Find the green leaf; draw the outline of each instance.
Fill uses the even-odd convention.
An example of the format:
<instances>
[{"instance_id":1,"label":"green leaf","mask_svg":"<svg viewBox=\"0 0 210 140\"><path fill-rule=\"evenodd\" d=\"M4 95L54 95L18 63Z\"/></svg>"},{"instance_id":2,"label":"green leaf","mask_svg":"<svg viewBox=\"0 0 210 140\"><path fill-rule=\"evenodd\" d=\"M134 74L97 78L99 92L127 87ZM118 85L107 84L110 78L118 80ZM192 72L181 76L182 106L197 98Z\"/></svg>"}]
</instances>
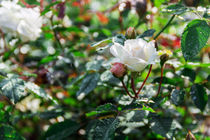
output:
<instances>
[{"instance_id":1,"label":"green leaf","mask_svg":"<svg viewBox=\"0 0 210 140\"><path fill-rule=\"evenodd\" d=\"M109 36L113 35L111 34L113 33L109 30L105 28L102 28L101 31L104 35Z\"/></svg>"},{"instance_id":2,"label":"green leaf","mask_svg":"<svg viewBox=\"0 0 210 140\"><path fill-rule=\"evenodd\" d=\"M144 106L143 104L142 110L147 111L149 111L154 113L155 112L151 107L147 106Z\"/></svg>"},{"instance_id":3,"label":"green leaf","mask_svg":"<svg viewBox=\"0 0 210 140\"><path fill-rule=\"evenodd\" d=\"M197 108L198 108L202 111L204 110L208 100L208 97L206 92L203 86L198 84L195 84L191 87L190 91L191 97L193 101Z\"/></svg>"},{"instance_id":4,"label":"green leaf","mask_svg":"<svg viewBox=\"0 0 210 140\"><path fill-rule=\"evenodd\" d=\"M80 95L84 97L86 95L92 91L94 90L97 85L98 82L100 78L100 74L98 73L94 73L90 74L86 75L86 76L83 80L80 86L80 88L78 92L77 91L77 96L81 96Z\"/></svg>"},{"instance_id":5,"label":"green leaf","mask_svg":"<svg viewBox=\"0 0 210 140\"><path fill-rule=\"evenodd\" d=\"M181 4L172 4L174 5L169 5L167 8L163 9L163 12L165 12L178 15L182 14L187 11L188 8Z\"/></svg>"},{"instance_id":6,"label":"green leaf","mask_svg":"<svg viewBox=\"0 0 210 140\"><path fill-rule=\"evenodd\" d=\"M91 47L97 48L95 47L103 47L110 43L112 43L112 39L108 38L109 39L105 39L92 45Z\"/></svg>"},{"instance_id":7,"label":"green leaf","mask_svg":"<svg viewBox=\"0 0 210 140\"><path fill-rule=\"evenodd\" d=\"M39 65L48 63L52 61L57 59L57 56L55 55L51 55L49 56L48 56L44 58L41 59L39 63Z\"/></svg>"},{"instance_id":8,"label":"green leaf","mask_svg":"<svg viewBox=\"0 0 210 140\"><path fill-rule=\"evenodd\" d=\"M14 47L10 50L5 52L2 59L4 61L8 60L9 58L14 52L17 47L16 45L15 47Z\"/></svg>"},{"instance_id":9,"label":"green leaf","mask_svg":"<svg viewBox=\"0 0 210 140\"><path fill-rule=\"evenodd\" d=\"M142 110L131 110L133 111L128 110L126 112L125 110L119 118L121 123L120 122L120 126L127 126L125 127L132 128L141 127L146 125L144 121L144 119L145 119L147 115L146 111Z\"/></svg>"},{"instance_id":10,"label":"green leaf","mask_svg":"<svg viewBox=\"0 0 210 140\"><path fill-rule=\"evenodd\" d=\"M108 71L103 72L100 77L100 78L102 82L107 83L111 85L116 85L120 83L120 80L119 79L114 77L112 73L111 74L110 70L106 70Z\"/></svg>"},{"instance_id":11,"label":"green leaf","mask_svg":"<svg viewBox=\"0 0 210 140\"><path fill-rule=\"evenodd\" d=\"M86 65L86 70L89 71L99 71L101 67L103 60L97 60L99 61L96 60L94 61L88 62Z\"/></svg>"},{"instance_id":12,"label":"green leaf","mask_svg":"<svg viewBox=\"0 0 210 140\"><path fill-rule=\"evenodd\" d=\"M194 82L196 76L196 72L193 70L188 68L184 68L181 73L181 75L183 75L189 77L191 82Z\"/></svg>"},{"instance_id":13,"label":"green leaf","mask_svg":"<svg viewBox=\"0 0 210 140\"><path fill-rule=\"evenodd\" d=\"M183 79L178 77L172 78L163 77L162 80L162 84L168 84L173 85L182 84L183 83ZM153 83L159 83L161 78L159 76L157 79L156 77L153 81Z\"/></svg>"},{"instance_id":14,"label":"green leaf","mask_svg":"<svg viewBox=\"0 0 210 140\"><path fill-rule=\"evenodd\" d=\"M152 130L152 131L165 137L168 139L172 139L174 135L174 131L177 129L180 129L181 127L179 123L171 118L167 117L154 116L150 119L149 124L150 122L150 127Z\"/></svg>"},{"instance_id":15,"label":"green leaf","mask_svg":"<svg viewBox=\"0 0 210 140\"><path fill-rule=\"evenodd\" d=\"M184 100L184 98L185 92L183 90L179 90L175 89L172 91L171 98L172 103L176 105L177 106L181 104Z\"/></svg>"},{"instance_id":16,"label":"green leaf","mask_svg":"<svg viewBox=\"0 0 210 140\"><path fill-rule=\"evenodd\" d=\"M112 140L114 136L114 133L116 129L118 126L119 122L118 118L111 118L107 119L99 120L95 121L95 122L89 130L88 136L88 140Z\"/></svg>"},{"instance_id":17,"label":"green leaf","mask_svg":"<svg viewBox=\"0 0 210 140\"><path fill-rule=\"evenodd\" d=\"M0 83L0 91L3 93L0 93L9 98L12 103L16 103L24 97L26 96L26 94L24 86L24 82L21 78L20 80L17 75L8 74L7 77L8 78L3 79Z\"/></svg>"},{"instance_id":18,"label":"green leaf","mask_svg":"<svg viewBox=\"0 0 210 140\"><path fill-rule=\"evenodd\" d=\"M79 124L73 121L69 120L64 120L66 121L54 124L51 126L49 128L45 134L44 138L47 140L62 140L67 137L69 136L78 130L80 126L79 125Z\"/></svg>"},{"instance_id":19,"label":"green leaf","mask_svg":"<svg viewBox=\"0 0 210 140\"><path fill-rule=\"evenodd\" d=\"M55 5L60 3L60 1L55 1L57 2L54 2L45 7L45 8L41 13L42 16L46 14L46 13L50 11L50 8L54 6Z\"/></svg>"},{"instance_id":20,"label":"green leaf","mask_svg":"<svg viewBox=\"0 0 210 140\"><path fill-rule=\"evenodd\" d=\"M73 32L78 33L83 32L81 29L75 26L72 26L67 28L63 27L59 27L53 28L58 32Z\"/></svg>"},{"instance_id":21,"label":"green leaf","mask_svg":"<svg viewBox=\"0 0 210 140\"><path fill-rule=\"evenodd\" d=\"M188 60L192 60L193 57L197 55L200 51L206 44L208 40L209 36L210 30L209 26L206 21L198 19L194 19L196 20L191 21L184 30L183 34L182 32L181 43L181 47L183 55L186 61Z\"/></svg>"},{"instance_id":22,"label":"green leaf","mask_svg":"<svg viewBox=\"0 0 210 140\"><path fill-rule=\"evenodd\" d=\"M116 106L110 103L108 103L97 107L96 110L97 111L91 111L93 112L86 113L87 118L88 117L96 115L109 113L116 112L118 111Z\"/></svg>"},{"instance_id":23,"label":"green leaf","mask_svg":"<svg viewBox=\"0 0 210 140\"><path fill-rule=\"evenodd\" d=\"M151 37L152 37L156 30L152 29L150 29L146 31L145 32L138 36L136 37L138 38Z\"/></svg>"},{"instance_id":24,"label":"green leaf","mask_svg":"<svg viewBox=\"0 0 210 140\"><path fill-rule=\"evenodd\" d=\"M126 39L126 37L124 35L120 34L116 35L115 38L114 36L112 41L116 43L118 43L122 45L124 45L124 43Z\"/></svg>"},{"instance_id":25,"label":"green leaf","mask_svg":"<svg viewBox=\"0 0 210 140\"><path fill-rule=\"evenodd\" d=\"M154 3L154 4L156 7L160 7L161 5L162 4L166 1L164 0L155 0Z\"/></svg>"},{"instance_id":26,"label":"green leaf","mask_svg":"<svg viewBox=\"0 0 210 140\"><path fill-rule=\"evenodd\" d=\"M8 112L4 111L1 107L0 109L0 124L3 123L8 123L9 122L10 114L9 116Z\"/></svg>"},{"instance_id":27,"label":"green leaf","mask_svg":"<svg viewBox=\"0 0 210 140\"><path fill-rule=\"evenodd\" d=\"M54 101L53 98L44 91L45 90L41 88L37 85L33 83L29 82L27 82L26 84L25 82L25 87L26 89L34 94L38 95L40 97L47 99L49 99L55 102L56 103L55 99Z\"/></svg>"},{"instance_id":28,"label":"green leaf","mask_svg":"<svg viewBox=\"0 0 210 140\"><path fill-rule=\"evenodd\" d=\"M3 140L24 140L24 138L20 135L19 134L14 128L9 125L4 124L0 124L0 139Z\"/></svg>"}]
</instances>

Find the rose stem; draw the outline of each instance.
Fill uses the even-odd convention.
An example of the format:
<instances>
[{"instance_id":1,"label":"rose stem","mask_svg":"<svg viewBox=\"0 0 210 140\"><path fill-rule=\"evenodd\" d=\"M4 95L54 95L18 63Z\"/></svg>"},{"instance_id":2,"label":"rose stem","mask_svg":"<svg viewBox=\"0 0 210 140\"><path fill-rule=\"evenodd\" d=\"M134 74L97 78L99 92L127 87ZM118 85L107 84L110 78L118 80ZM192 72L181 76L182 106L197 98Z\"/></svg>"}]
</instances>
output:
<instances>
[{"instance_id":1,"label":"rose stem","mask_svg":"<svg viewBox=\"0 0 210 140\"><path fill-rule=\"evenodd\" d=\"M131 77L131 87L135 95L135 98L138 98L135 88L135 85L133 77Z\"/></svg>"},{"instance_id":2,"label":"rose stem","mask_svg":"<svg viewBox=\"0 0 210 140\"><path fill-rule=\"evenodd\" d=\"M164 65L163 67L162 65L161 70L161 78L160 79L158 91L156 96L157 98L160 92L162 82L163 76Z\"/></svg>"},{"instance_id":3,"label":"rose stem","mask_svg":"<svg viewBox=\"0 0 210 140\"><path fill-rule=\"evenodd\" d=\"M132 96L129 92L123 80L121 80L123 87L128 95L132 98L136 98Z\"/></svg>"},{"instance_id":4,"label":"rose stem","mask_svg":"<svg viewBox=\"0 0 210 140\"><path fill-rule=\"evenodd\" d=\"M149 71L146 77L138 91L137 94L138 95L143 87L149 76L151 72L152 68L152 64L151 63L149 70Z\"/></svg>"},{"instance_id":5,"label":"rose stem","mask_svg":"<svg viewBox=\"0 0 210 140\"><path fill-rule=\"evenodd\" d=\"M165 30L175 17L175 15L173 15L169 20L165 26L155 35L154 40L157 39L158 36Z\"/></svg>"}]
</instances>

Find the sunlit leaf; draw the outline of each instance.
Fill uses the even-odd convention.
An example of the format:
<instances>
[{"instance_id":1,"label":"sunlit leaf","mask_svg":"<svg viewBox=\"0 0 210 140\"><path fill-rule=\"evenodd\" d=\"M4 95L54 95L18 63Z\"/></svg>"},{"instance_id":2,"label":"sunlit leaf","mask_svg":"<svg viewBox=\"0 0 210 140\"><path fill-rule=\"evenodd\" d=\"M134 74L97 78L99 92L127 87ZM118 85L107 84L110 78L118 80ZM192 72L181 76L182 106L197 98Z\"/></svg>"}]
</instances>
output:
<instances>
[{"instance_id":1,"label":"sunlit leaf","mask_svg":"<svg viewBox=\"0 0 210 140\"><path fill-rule=\"evenodd\" d=\"M183 55L186 61L188 60L192 60L193 57L197 55L200 51L206 44L208 40L210 32L210 28L206 21L204 20L196 19L192 21L191 21L184 30L183 34L182 32L181 43L181 47Z\"/></svg>"},{"instance_id":2,"label":"sunlit leaf","mask_svg":"<svg viewBox=\"0 0 210 140\"><path fill-rule=\"evenodd\" d=\"M86 70L89 71L99 71L101 67L101 65L103 61L101 60L95 61L97 60L89 62L86 64Z\"/></svg>"},{"instance_id":3,"label":"sunlit leaf","mask_svg":"<svg viewBox=\"0 0 210 140\"><path fill-rule=\"evenodd\" d=\"M9 98L12 103L16 103L22 99L22 98L26 96L26 94L24 86L24 82L21 78L20 80L17 75L14 75L8 74L6 79L5 77L5 79L1 80L0 84L0 88L1 92L0 93Z\"/></svg>"},{"instance_id":4,"label":"sunlit leaf","mask_svg":"<svg viewBox=\"0 0 210 140\"><path fill-rule=\"evenodd\" d=\"M56 103L56 101L52 99L52 97L45 92L44 89L40 88L39 86L35 84L30 82L26 82L25 85L25 87L26 89L34 94L38 95L38 96L43 98L52 100L53 101Z\"/></svg>"},{"instance_id":5,"label":"sunlit leaf","mask_svg":"<svg viewBox=\"0 0 210 140\"><path fill-rule=\"evenodd\" d=\"M169 13L178 15L182 14L187 11L187 7L183 6L185 5L179 4L171 4L173 5L169 5L167 8L163 9L163 11Z\"/></svg>"}]
</instances>

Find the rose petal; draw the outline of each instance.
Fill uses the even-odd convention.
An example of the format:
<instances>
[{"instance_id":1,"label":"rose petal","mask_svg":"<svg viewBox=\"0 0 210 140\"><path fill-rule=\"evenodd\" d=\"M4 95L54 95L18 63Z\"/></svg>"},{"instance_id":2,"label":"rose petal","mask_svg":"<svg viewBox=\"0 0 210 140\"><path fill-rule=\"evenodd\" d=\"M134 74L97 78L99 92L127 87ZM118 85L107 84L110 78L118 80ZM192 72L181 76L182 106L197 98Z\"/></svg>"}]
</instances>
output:
<instances>
[{"instance_id":1,"label":"rose petal","mask_svg":"<svg viewBox=\"0 0 210 140\"><path fill-rule=\"evenodd\" d=\"M147 62L142 59L141 59L134 57L128 57L124 63L128 68L129 70L134 71L141 71L148 65Z\"/></svg>"},{"instance_id":2,"label":"rose petal","mask_svg":"<svg viewBox=\"0 0 210 140\"><path fill-rule=\"evenodd\" d=\"M129 52L126 50L125 50L123 46L117 43L113 43L115 44L111 46L110 51L112 54L114 56L120 59L120 61L123 61L127 59L128 56L129 58Z\"/></svg>"}]
</instances>

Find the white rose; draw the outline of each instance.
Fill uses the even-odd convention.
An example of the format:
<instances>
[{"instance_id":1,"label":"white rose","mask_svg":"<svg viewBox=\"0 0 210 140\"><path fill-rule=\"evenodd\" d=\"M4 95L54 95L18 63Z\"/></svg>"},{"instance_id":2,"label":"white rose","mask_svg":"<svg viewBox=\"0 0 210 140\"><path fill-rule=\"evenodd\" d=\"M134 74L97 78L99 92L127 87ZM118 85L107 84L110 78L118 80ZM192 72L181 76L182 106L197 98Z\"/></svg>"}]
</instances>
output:
<instances>
[{"instance_id":1,"label":"white rose","mask_svg":"<svg viewBox=\"0 0 210 140\"><path fill-rule=\"evenodd\" d=\"M42 18L40 15L39 9L37 8L26 8L22 7L15 2L7 1L3 1L2 3L1 1L0 14L0 28L6 33L10 33L13 35L19 35L22 41L27 41L31 40L33 41L37 39L40 36L42 23Z\"/></svg>"},{"instance_id":2,"label":"white rose","mask_svg":"<svg viewBox=\"0 0 210 140\"><path fill-rule=\"evenodd\" d=\"M110 51L114 57L115 56L118 60L118 62L125 64L129 70L139 72L143 70L148 64L153 64L155 63L155 59L158 58L157 53L154 42L152 41L148 43L142 39L130 39L132 40L127 40L124 42L124 46L123 46L118 43L113 43L115 44L111 46Z\"/></svg>"}]
</instances>

